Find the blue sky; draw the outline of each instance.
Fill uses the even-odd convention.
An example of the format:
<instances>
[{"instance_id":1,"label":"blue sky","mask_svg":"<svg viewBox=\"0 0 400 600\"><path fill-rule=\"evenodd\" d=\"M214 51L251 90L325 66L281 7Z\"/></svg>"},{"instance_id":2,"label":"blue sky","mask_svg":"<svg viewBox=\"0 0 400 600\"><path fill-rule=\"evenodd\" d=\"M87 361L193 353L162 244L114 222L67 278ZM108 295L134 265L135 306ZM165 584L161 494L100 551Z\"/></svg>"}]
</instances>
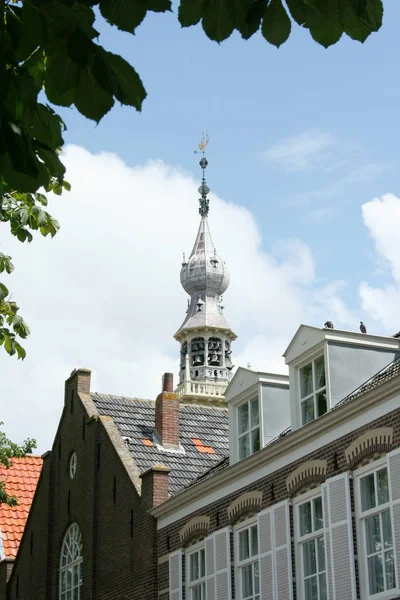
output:
<instances>
[{"instance_id":1,"label":"blue sky","mask_svg":"<svg viewBox=\"0 0 400 600\"><path fill-rule=\"evenodd\" d=\"M74 367L83 366L93 369L93 390L154 399L159 390L161 373L178 371L179 348L172 336L184 318L187 298L178 281L182 250L190 252L198 226L199 157L193 154L204 128L210 132L208 179L211 190L210 227L216 247L231 271L231 284L224 298L226 318L238 336L233 349L235 364L280 373L286 368L281 356L301 322L319 326L331 318L336 326L357 331L360 318L366 322L369 333L390 335L399 329L400 284L399 91L398 75L400 4L394 0L385 0L385 25L363 45L345 38L326 51L296 26L288 42L278 50L258 36L244 42L237 34L219 46L206 38L200 26L182 30L175 14L148 16L134 37L103 25L100 40L109 49L126 57L140 73L148 93L141 115L130 108L115 107L97 126L70 109L60 111L68 126L64 159L73 191L49 202L49 210L61 222L61 230L53 240L37 237L28 247L5 235L2 249L13 257L15 271L6 282L33 332L26 344L28 355L23 363L0 353L0 371L8 373L0 399L0 411L7 433L15 440L36 436L41 453L50 447L61 411L64 381Z\"/></svg>"},{"instance_id":2,"label":"blue sky","mask_svg":"<svg viewBox=\"0 0 400 600\"><path fill-rule=\"evenodd\" d=\"M398 75L400 5L393 0L385 0L384 26L362 45L345 37L336 45L326 50L314 42L306 31L294 25L291 37L279 50L270 45L259 34L244 42L237 33L220 45L207 39L200 26L182 30L175 14L150 14L133 36L102 24L100 42L129 60L140 74L148 93L142 113L116 106L97 127L71 110L64 113L68 124L67 141L82 145L91 151L108 150L116 153L131 166L157 157L197 175L197 162L192 152L204 127L211 134L209 178L210 186L227 200L247 206L255 215L262 229L265 245L270 249L280 237L299 237L309 244L318 257L317 276L321 281L332 277L350 281L346 297L351 304L355 290L351 283L354 273L358 279L382 277L375 269L372 245L360 218L360 205L375 196L398 189L399 138L398 119L400 89ZM311 157L310 168L287 172L283 165L266 161L262 155L269 147L305 132L329 133L333 139L320 160Z\"/></svg>"}]
</instances>

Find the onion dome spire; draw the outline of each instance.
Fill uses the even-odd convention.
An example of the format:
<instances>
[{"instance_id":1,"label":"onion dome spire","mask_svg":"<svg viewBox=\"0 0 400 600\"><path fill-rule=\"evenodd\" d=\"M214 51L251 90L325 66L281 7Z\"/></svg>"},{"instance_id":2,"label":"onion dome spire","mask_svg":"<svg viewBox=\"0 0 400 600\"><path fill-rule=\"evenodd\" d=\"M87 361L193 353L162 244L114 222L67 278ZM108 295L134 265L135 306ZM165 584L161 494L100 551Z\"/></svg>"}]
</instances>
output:
<instances>
[{"instance_id":1,"label":"onion dome spire","mask_svg":"<svg viewBox=\"0 0 400 600\"><path fill-rule=\"evenodd\" d=\"M207 167L208 163L207 159L205 155L205 150L208 144L209 140L209 136L208 132L202 132L202 138L198 146L199 150L202 154L202 157L199 164L202 169L203 174L202 178L202 182L198 190L201 196L199 200L199 212L202 217L207 217L209 212L209 200L207 197L210 191L205 178L205 171Z\"/></svg>"}]
</instances>

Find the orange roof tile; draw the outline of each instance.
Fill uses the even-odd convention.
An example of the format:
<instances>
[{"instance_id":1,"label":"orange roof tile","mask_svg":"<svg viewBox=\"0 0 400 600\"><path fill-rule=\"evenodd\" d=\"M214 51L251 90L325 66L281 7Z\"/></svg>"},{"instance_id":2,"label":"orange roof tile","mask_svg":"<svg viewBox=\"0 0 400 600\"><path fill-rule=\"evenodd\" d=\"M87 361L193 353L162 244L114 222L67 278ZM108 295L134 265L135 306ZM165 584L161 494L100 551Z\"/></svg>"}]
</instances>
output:
<instances>
[{"instance_id":1,"label":"orange roof tile","mask_svg":"<svg viewBox=\"0 0 400 600\"><path fill-rule=\"evenodd\" d=\"M42 457L29 455L24 458L12 458L12 466L8 469L0 464L0 480L5 482L5 489L9 496L15 495L18 499L18 506L12 507L5 504L0 504L0 559L4 557L1 548L1 543L3 547L5 558L14 558L17 553L34 495L40 474L43 462Z\"/></svg>"},{"instance_id":2,"label":"orange roof tile","mask_svg":"<svg viewBox=\"0 0 400 600\"><path fill-rule=\"evenodd\" d=\"M202 443L200 439L194 438L192 438L192 440L195 445L197 449L200 453L215 454L215 450L211 447L210 446L206 446Z\"/></svg>"},{"instance_id":3,"label":"orange roof tile","mask_svg":"<svg viewBox=\"0 0 400 600\"><path fill-rule=\"evenodd\" d=\"M142 441L144 445L149 446L153 446L153 444L151 440L149 439L143 438Z\"/></svg>"}]
</instances>

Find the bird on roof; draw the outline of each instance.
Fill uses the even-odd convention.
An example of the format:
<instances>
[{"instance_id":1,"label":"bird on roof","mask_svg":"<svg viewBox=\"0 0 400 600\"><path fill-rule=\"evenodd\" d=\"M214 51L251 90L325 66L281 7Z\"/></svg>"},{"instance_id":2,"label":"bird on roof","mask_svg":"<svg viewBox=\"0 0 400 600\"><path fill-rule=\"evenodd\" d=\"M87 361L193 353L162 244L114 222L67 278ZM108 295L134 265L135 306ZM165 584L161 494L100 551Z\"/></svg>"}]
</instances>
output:
<instances>
[{"instance_id":1,"label":"bird on roof","mask_svg":"<svg viewBox=\"0 0 400 600\"><path fill-rule=\"evenodd\" d=\"M391 336L394 338L400 338L400 331L399 331Z\"/></svg>"},{"instance_id":2,"label":"bird on roof","mask_svg":"<svg viewBox=\"0 0 400 600\"><path fill-rule=\"evenodd\" d=\"M334 327L334 326L332 322L332 321L327 320L324 324L324 328L326 328L333 329Z\"/></svg>"},{"instance_id":3,"label":"bird on roof","mask_svg":"<svg viewBox=\"0 0 400 600\"><path fill-rule=\"evenodd\" d=\"M365 325L361 320L360 322L360 329L361 333L366 334L367 332L367 330Z\"/></svg>"}]
</instances>

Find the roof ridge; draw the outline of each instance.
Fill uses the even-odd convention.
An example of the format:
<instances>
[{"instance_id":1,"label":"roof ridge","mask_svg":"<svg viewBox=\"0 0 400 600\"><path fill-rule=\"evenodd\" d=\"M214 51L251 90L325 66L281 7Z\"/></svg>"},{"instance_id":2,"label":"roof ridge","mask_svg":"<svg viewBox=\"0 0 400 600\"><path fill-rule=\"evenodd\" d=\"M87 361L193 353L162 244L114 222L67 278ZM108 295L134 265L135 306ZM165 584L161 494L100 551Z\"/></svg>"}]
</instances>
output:
<instances>
[{"instance_id":1,"label":"roof ridge","mask_svg":"<svg viewBox=\"0 0 400 600\"><path fill-rule=\"evenodd\" d=\"M149 399L134 397L132 397L124 395L119 395L111 393L101 392L90 392L91 395L96 395L102 397L107 397L123 400L131 401L148 402L155 402L155 399Z\"/></svg>"}]
</instances>

